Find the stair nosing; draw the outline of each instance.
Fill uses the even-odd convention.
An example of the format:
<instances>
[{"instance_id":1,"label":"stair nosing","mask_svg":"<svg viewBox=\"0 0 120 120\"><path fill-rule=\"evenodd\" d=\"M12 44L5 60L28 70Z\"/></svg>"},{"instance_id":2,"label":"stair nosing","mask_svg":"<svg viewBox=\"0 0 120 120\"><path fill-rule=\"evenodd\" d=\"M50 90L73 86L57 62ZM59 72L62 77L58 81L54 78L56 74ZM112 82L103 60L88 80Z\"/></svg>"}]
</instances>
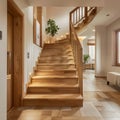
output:
<instances>
[{"instance_id":1,"label":"stair nosing","mask_svg":"<svg viewBox=\"0 0 120 120\"><path fill-rule=\"evenodd\" d=\"M53 63L46 63L48 64L44 63L45 64L41 63L37 63L38 66L46 66L46 65L50 66L59 65L59 66L64 65L75 65L75 63L57 63L51 64Z\"/></svg>"},{"instance_id":2,"label":"stair nosing","mask_svg":"<svg viewBox=\"0 0 120 120\"><path fill-rule=\"evenodd\" d=\"M68 69L70 70L66 69L60 69L56 70L37 70L40 72L57 72L61 71L59 72L64 71L62 72L67 71L77 71L77 69ZM36 69L35 71L37 71Z\"/></svg>"},{"instance_id":3,"label":"stair nosing","mask_svg":"<svg viewBox=\"0 0 120 120\"><path fill-rule=\"evenodd\" d=\"M66 99L66 100L69 99L74 100L79 99L83 99L82 95L80 94L58 94L60 95L56 94L52 94L52 97L51 98L51 94L26 94L28 95L24 96L24 99L40 99L38 100L45 99L50 99L48 100L53 99L63 99L61 100ZM34 96L32 98L29 96ZM56 98L53 97L54 96L56 96ZM77 95L79 96L74 96ZM71 97L68 97L69 96Z\"/></svg>"},{"instance_id":4,"label":"stair nosing","mask_svg":"<svg viewBox=\"0 0 120 120\"><path fill-rule=\"evenodd\" d=\"M39 76L35 78L35 76L32 76L32 79L39 79L46 78L50 79L53 78L54 80L54 78L58 79L59 78L63 79L67 78L71 79L78 78L78 76L54 76L50 75L52 76Z\"/></svg>"},{"instance_id":5,"label":"stair nosing","mask_svg":"<svg viewBox=\"0 0 120 120\"><path fill-rule=\"evenodd\" d=\"M52 86L53 85L48 86L44 84L45 85L41 86L37 85L39 86L35 85L35 86L30 84L28 87L29 88L79 88L79 85L78 84L74 85L54 85Z\"/></svg>"}]
</instances>

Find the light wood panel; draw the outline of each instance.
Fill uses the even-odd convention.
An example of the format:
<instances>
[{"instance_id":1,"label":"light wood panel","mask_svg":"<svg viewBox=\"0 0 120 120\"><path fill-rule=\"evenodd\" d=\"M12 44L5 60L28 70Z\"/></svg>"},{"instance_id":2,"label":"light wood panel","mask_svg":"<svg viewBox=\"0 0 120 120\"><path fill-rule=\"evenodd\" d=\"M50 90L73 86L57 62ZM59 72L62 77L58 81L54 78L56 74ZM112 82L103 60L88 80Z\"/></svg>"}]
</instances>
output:
<instances>
[{"instance_id":1,"label":"light wood panel","mask_svg":"<svg viewBox=\"0 0 120 120\"><path fill-rule=\"evenodd\" d=\"M13 26L12 26L14 30L13 33L13 46L14 44L13 48L14 52L13 50L14 58L13 62L14 66L13 64L14 67L13 68L14 72L13 77L14 80L13 85L13 96L14 100L12 101L14 101L13 105L16 106L20 106L22 101L22 96L23 90L22 92L23 76L23 14L19 8L15 3L13 0L8 0L8 11L13 17Z\"/></svg>"},{"instance_id":2,"label":"light wood panel","mask_svg":"<svg viewBox=\"0 0 120 120\"><path fill-rule=\"evenodd\" d=\"M19 17L15 17L14 22L14 106L18 106L21 105L22 95L22 88L23 72L23 52L22 54L23 49L22 36L23 38L22 33L23 35L22 31L23 33L22 29L23 31L23 18L20 17L22 16L17 16Z\"/></svg>"},{"instance_id":3,"label":"light wood panel","mask_svg":"<svg viewBox=\"0 0 120 120\"><path fill-rule=\"evenodd\" d=\"M12 74L13 60L13 17L9 12L7 15L8 20L7 21L7 74Z\"/></svg>"},{"instance_id":4,"label":"light wood panel","mask_svg":"<svg viewBox=\"0 0 120 120\"><path fill-rule=\"evenodd\" d=\"M13 106L13 79L11 79L11 75L7 75L7 111L9 111Z\"/></svg>"},{"instance_id":5,"label":"light wood panel","mask_svg":"<svg viewBox=\"0 0 120 120\"><path fill-rule=\"evenodd\" d=\"M8 20L7 21L7 29L8 27L7 32L7 111L9 111L13 106L13 98L14 100L13 95L13 81L14 83L13 74L13 56L14 58L13 53L13 17L9 12L7 15Z\"/></svg>"}]
</instances>

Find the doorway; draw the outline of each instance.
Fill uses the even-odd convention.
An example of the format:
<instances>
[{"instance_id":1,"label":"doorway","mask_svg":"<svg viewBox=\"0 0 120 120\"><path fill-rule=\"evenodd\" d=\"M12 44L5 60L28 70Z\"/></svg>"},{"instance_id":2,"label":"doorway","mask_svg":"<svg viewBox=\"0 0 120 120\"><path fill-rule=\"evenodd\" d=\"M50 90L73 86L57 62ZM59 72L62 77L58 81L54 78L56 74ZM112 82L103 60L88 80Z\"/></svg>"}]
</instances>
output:
<instances>
[{"instance_id":1,"label":"doorway","mask_svg":"<svg viewBox=\"0 0 120 120\"><path fill-rule=\"evenodd\" d=\"M22 105L22 98L23 88L22 90L23 82L23 14L19 8L15 3L14 1L10 0L7 1L8 4L7 9L8 7L7 16L7 37L8 35L7 40L7 108L8 112L12 107L17 107Z\"/></svg>"}]
</instances>

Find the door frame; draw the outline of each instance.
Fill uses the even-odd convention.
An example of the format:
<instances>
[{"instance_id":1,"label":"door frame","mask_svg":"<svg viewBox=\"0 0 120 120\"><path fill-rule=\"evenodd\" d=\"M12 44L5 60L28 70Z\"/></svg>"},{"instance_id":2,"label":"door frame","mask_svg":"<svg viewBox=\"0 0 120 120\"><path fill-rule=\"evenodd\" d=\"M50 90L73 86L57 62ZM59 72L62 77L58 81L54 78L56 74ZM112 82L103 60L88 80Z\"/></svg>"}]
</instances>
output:
<instances>
[{"instance_id":1,"label":"door frame","mask_svg":"<svg viewBox=\"0 0 120 120\"><path fill-rule=\"evenodd\" d=\"M24 69L23 65L24 61L23 63L24 58L23 49L24 43L23 45L24 41L24 15L23 13L13 0L7 0L7 13L10 12L8 13L12 14L13 18L13 56L14 54L13 63L13 107L18 107L22 105L23 92L24 78L23 73Z\"/></svg>"}]
</instances>

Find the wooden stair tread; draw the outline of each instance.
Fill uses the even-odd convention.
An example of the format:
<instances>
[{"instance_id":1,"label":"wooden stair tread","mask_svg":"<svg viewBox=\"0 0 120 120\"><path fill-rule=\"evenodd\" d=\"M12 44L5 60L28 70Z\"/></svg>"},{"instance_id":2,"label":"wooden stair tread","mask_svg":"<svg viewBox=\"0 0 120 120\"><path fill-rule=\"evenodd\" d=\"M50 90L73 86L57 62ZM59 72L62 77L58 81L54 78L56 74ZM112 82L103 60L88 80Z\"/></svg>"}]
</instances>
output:
<instances>
[{"instance_id":1,"label":"wooden stair tread","mask_svg":"<svg viewBox=\"0 0 120 120\"><path fill-rule=\"evenodd\" d=\"M32 77L32 79L47 78L50 78L48 79L53 78L57 78L55 79L59 78L63 79L62 78L64 79L67 78L71 79L69 78L78 78L78 76L59 76L61 75L57 76L58 75L54 76L56 75L48 76L36 76L38 75Z\"/></svg>"},{"instance_id":2,"label":"wooden stair tread","mask_svg":"<svg viewBox=\"0 0 120 120\"><path fill-rule=\"evenodd\" d=\"M42 82L38 83L39 82L35 83L37 82L32 82L31 85L30 83L28 87L51 87L55 88L59 87L63 88L61 87L78 87L78 84L74 84L73 86L73 84L63 83L56 83L58 82L54 83L40 83Z\"/></svg>"},{"instance_id":3,"label":"wooden stair tread","mask_svg":"<svg viewBox=\"0 0 120 120\"><path fill-rule=\"evenodd\" d=\"M44 65L47 66L45 65L49 66L60 65L58 66L67 65L75 65L75 63L37 63L37 65L44 66Z\"/></svg>"},{"instance_id":4,"label":"wooden stair tread","mask_svg":"<svg viewBox=\"0 0 120 120\"><path fill-rule=\"evenodd\" d=\"M39 72L57 72L61 71L59 72L64 71L62 72L67 71L76 71L76 69L64 69L52 70L48 69L50 70L36 70Z\"/></svg>"},{"instance_id":5,"label":"wooden stair tread","mask_svg":"<svg viewBox=\"0 0 120 120\"><path fill-rule=\"evenodd\" d=\"M64 54L52 54L54 55L48 54L50 55L41 55L41 57L57 57L59 58L64 57L68 57L66 58L72 57L73 59L73 55L71 54L66 55Z\"/></svg>"},{"instance_id":6,"label":"wooden stair tread","mask_svg":"<svg viewBox=\"0 0 120 120\"><path fill-rule=\"evenodd\" d=\"M83 99L81 95L79 94L58 94L60 95L56 94L51 94L53 95L49 94L28 94L23 98L26 99L72 99L70 100L75 99Z\"/></svg>"},{"instance_id":7,"label":"wooden stair tread","mask_svg":"<svg viewBox=\"0 0 120 120\"><path fill-rule=\"evenodd\" d=\"M67 45L71 42L69 41L62 42L62 39L61 42L49 43L44 43L44 46L56 46Z\"/></svg>"},{"instance_id":8,"label":"wooden stair tread","mask_svg":"<svg viewBox=\"0 0 120 120\"><path fill-rule=\"evenodd\" d=\"M53 57L64 58L69 57L73 58L73 55L60 55L62 56L58 55L54 55L46 56L41 55L40 57Z\"/></svg>"}]
</instances>

